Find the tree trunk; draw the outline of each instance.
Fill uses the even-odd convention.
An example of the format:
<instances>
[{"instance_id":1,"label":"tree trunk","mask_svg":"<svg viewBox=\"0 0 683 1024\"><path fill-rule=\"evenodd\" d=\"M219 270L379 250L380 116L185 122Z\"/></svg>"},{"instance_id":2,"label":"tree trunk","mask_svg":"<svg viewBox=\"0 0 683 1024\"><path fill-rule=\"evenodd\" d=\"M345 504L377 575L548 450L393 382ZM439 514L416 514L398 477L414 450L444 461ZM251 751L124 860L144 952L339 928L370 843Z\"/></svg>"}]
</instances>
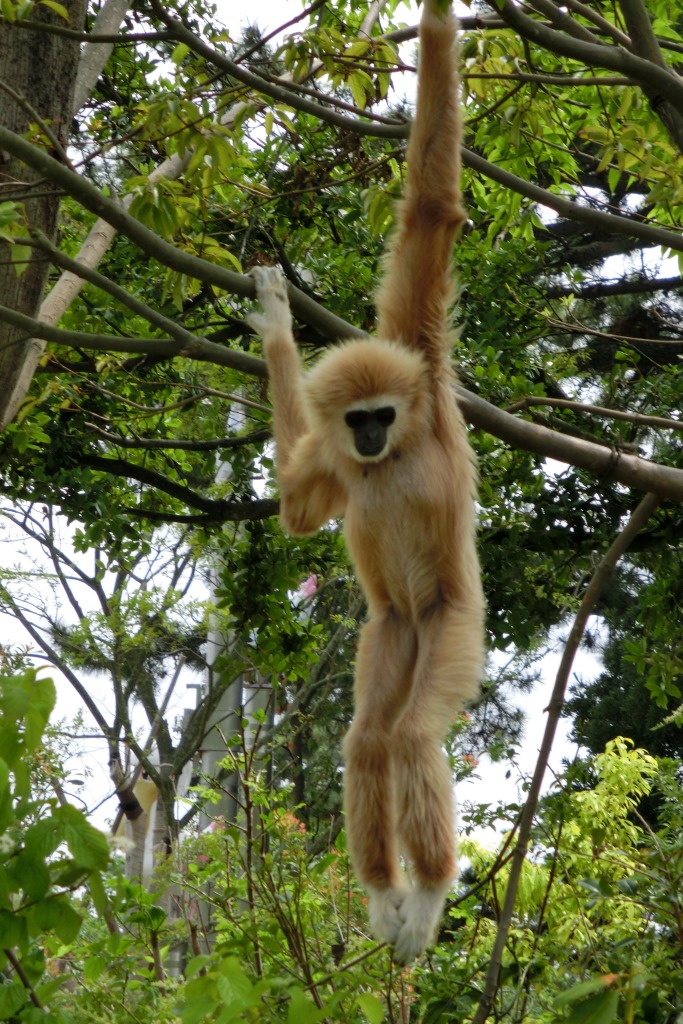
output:
<instances>
[{"instance_id":1,"label":"tree trunk","mask_svg":"<svg viewBox=\"0 0 683 1024\"><path fill-rule=\"evenodd\" d=\"M63 159L73 105L73 93L81 47L77 41L47 32L21 28L6 22L0 25L0 83L5 83L11 88L13 96L4 89L0 93L0 124L17 133L24 133L33 125L39 124L47 127L54 141L46 143L52 156ZM40 229L51 239L55 237L59 199L59 195L54 186L5 153L0 153L0 201L23 202L27 227ZM33 254L21 276L10 262L8 245L0 242L0 293L7 306L31 316L37 315L50 266L41 254ZM0 415L20 376L30 339L19 330L0 323ZM69 27L78 30L83 29L87 0L63 0L69 14ZM31 13L32 20L64 26L63 18L43 6L36 6Z\"/></svg>"}]
</instances>

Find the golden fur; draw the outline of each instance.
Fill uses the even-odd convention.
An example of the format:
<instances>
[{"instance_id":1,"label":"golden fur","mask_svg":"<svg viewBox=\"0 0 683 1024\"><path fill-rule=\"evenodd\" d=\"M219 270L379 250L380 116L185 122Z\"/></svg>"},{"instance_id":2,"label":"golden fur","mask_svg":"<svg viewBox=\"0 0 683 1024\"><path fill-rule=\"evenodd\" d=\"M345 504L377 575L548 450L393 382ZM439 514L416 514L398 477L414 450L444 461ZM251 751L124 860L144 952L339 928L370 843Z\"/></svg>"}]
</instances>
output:
<instances>
[{"instance_id":1,"label":"golden fur","mask_svg":"<svg viewBox=\"0 0 683 1024\"><path fill-rule=\"evenodd\" d=\"M452 294L451 265L453 238L464 218L459 191L461 127L457 91L455 49L456 21L451 11L438 12L436 0L426 0L420 28L421 50L417 109L408 152L408 181L377 299L379 339L350 341L334 347L304 376L293 339L285 286L278 272L266 267L253 271L265 313L251 319L263 337L271 382L283 527L294 535L314 532L332 517L343 516L346 541L368 601L369 617L361 632L356 667L354 720L345 741L345 803L349 844L356 871L369 893L370 924L378 938L392 942L398 961L411 961L432 940L455 869L452 779L441 744L458 708L476 695L483 662L483 599L475 542L475 468L462 416L454 400L447 316ZM344 416L350 410L374 411L388 406L396 413L380 453L360 455ZM408 883L399 862L399 846L409 861L412 884Z\"/></svg>"}]
</instances>

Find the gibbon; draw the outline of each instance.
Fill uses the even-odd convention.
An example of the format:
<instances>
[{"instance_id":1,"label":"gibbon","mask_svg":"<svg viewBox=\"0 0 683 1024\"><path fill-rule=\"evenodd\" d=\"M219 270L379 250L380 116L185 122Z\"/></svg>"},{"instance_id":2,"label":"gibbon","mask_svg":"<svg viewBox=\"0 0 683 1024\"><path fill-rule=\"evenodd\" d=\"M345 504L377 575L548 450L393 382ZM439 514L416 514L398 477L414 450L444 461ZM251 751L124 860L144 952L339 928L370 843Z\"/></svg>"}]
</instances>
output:
<instances>
[{"instance_id":1,"label":"gibbon","mask_svg":"<svg viewBox=\"0 0 683 1024\"><path fill-rule=\"evenodd\" d=\"M345 809L349 847L357 874L369 893L369 921L376 938L392 943L396 960L404 964L418 956L433 938L455 871L454 815L451 772L441 745L458 709L476 695L483 664L484 602L475 543L475 464L453 388L448 314L453 292L451 269L453 238L465 217L459 191L461 130L455 53L456 19L447 4L426 0L421 21L417 107L407 155L407 182L377 299L377 339L348 340L331 348L305 375L293 338L285 282L277 270L263 267L252 270L263 311L249 320L262 336L271 385L282 525L291 534L306 536L334 517L344 516L345 539L368 602L368 620L361 629L355 673L355 717L345 740ZM399 849L409 865L410 884L399 862Z\"/></svg>"}]
</instances>

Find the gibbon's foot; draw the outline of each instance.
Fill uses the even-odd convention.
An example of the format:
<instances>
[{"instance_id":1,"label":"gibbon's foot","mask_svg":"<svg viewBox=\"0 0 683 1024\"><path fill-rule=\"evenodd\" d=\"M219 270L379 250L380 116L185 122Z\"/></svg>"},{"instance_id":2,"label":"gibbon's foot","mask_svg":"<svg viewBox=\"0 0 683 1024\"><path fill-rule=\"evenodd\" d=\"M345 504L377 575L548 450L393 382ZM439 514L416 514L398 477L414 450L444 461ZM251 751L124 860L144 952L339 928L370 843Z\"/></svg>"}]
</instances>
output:
<instances>
[{"instance_id":1,"label":"gibbon's foot","mask_svg":"<svg viewBox=\"0 0 683 1024\"><path fill-rule=\"evenodd\" d=\"M248 324L261 335L270 334L278 332L289 332L291 328L291 315L285 280L280 271L274 267L257 266L248 273L255 280L257 296L263 308L263 313L252 313L246 317Z\"/></svg>"},{"instance_id":2,"label":"gibbon's foot","mask_svg":"<svg viewBox=\"0 0 683 1024\"><path fill-rule=\"evenodd\" d=\"M371 931L378 940L394 944L404 921L400 915L400 908L407 896L409 890L404 887L392 887L387 889L369 889L369 897L368 914Z\"/></svg>"},{"instance_id":3,"label":"gibbon's foot","mask_svg":"<svg viewBox=\"0 0 683 1024\"><path fill-rule=\"evenodd\" d=\"M402 923L394 944L394 958L398 963L407 964L416 959L433 940L441 917L445 896L450 886L441 886L432 889L417 886L408 893L397 912Z\"/></svg>"}]
</instances>

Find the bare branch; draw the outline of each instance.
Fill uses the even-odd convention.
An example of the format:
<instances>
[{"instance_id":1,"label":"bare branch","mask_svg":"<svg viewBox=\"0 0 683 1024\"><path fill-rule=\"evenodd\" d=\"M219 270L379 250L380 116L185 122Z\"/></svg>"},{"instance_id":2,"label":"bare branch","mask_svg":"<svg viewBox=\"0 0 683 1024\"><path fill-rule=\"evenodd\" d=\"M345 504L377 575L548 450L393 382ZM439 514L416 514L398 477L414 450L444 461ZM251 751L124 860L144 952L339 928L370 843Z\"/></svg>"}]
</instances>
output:
<instances>
[{"instance_id":1,"label":"bare branch","mask_svg":"<svg viewBox=\"0 0 683 1024\"><path fill-rule=\"evenodd\" d=\"M542 783L553 742L557 725L562 712L565 691L571 669L589 618L593 614L599 597L612 575L616 564L648 521L660 502L660 497L650 492L642 500L633 512L628 522L602 559L587 589L566 643L548 708L548 719L524 808L520 819L503 909L499 921L483 993L473 1020L473 1024L484 1024L490 1014L498 988L503 953L512 921L518 887Z\"/></svg>"},{"instance_id":2,"label":"bare branch","mask_svg":"<svg viewBox=\"0 0 683 1024\"><path fill-rule=\"evenodd\" d=\"M568 409L587 415L591 415L629 422L641 426L650 426L665 429L683 430L683 421L662 417L637 413L631 413L620 410L564 399L560 399L528 396L508 407L505 412L512 413L536 406L547 406Z\"/></svg>"},{"instance_id":3,"label":"bare branch","mask_svg":"<svg viewBox=\"0 0 683 1024\"><path fill-rule=\"evenodd\" d=\"M668 498L683 501L683 470L648 461L638 457L608 450L595 443L560 434L541 426L520 420L461 387L456 388L463 413L472 424L517 447L570 464L643 491L654 490ZM80 347L117 351L146 352L168 358L180 355L184 357L231 367L261 377L266 377L265 363L261 359L232 351L203 339L197 339L196 345L180 350L176 342L157 339L122 339L89 335L81 332L69 332L47 327L0 305L0 318L24 327L28 333ZM244 507L225 502L225 509L211 506L210 513L234 521L244 518L261 518L247 512L252 503L244 503ZM273 503L271 512L266 514L274 514L277 506Z\"/></svg>"},{"instance_id":4,"label":"bare branch","mask_svg":"<svg viewBox=\"0 0 683 1024\"><path fill-rule=\"evenodd\" d=\"M683 500L683 470L647 461L636 456L613 451L594 443L555 432L545 427L515 418L458 385L456 391L463 413L469 422L513 446L587 470L596 475L642 491L655 491L664 497L679 501Z\"/></svg>"},{"instance_id":5,"label":"bare branch","mask_svg":"<svg viewBox=\"0 0 683 1024\"><path fill-rule=\"evenodd\" d=\"M522 37L534 42L553 53L560 54L590 66L597 66L623 74L645 89L654 89L659 96L665 97L679 112L683 114L683 81L667 67L662 67L634 54L623 48L579 39L552 28L528 16L511 0L492 0L493 5L509 26L519 33Z\"/></svg>"}]
</instances>

